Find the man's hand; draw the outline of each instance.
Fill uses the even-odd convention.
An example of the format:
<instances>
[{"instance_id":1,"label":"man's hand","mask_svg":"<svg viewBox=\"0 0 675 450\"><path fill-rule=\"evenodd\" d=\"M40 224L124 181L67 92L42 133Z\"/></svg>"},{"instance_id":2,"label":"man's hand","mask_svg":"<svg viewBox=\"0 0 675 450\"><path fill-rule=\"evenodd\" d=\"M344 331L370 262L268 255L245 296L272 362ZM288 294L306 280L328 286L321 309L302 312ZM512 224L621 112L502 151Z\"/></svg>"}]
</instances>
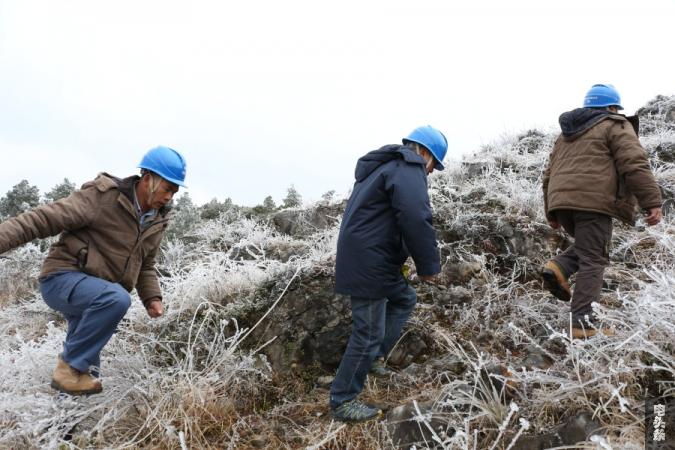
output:
<instances>
[{"instance_id":1,"label":"man's hand","mask_svg":"<svg viewBox=\"0 0 675 450\"><path fill-rule=\"evenodd\" d=\"M151 318L157 318L163 315L164 308L160 298L154 298L148 302L146 306L146 310L148 314Z\"/></svg>"},{"instance_id":2,"label":"man's hand","mask_svg":"<svg viewBox=\"0 0 675 450\"><path fill-rule=\"evenodd\" d=\"M548 221L549 226L554 229L559 229L560 227L560 225L558 221L554 219L549 218Z\"/></svg>"},{"instance_id":3,"label":"man's hand","mask_svg":"<svg viewBox=\"0 0 675 450\"><path fill-rule=\"evenodd\" d=\"M653 226L657 224L661 221L662 217L662 212L661 207L650 208L646 213L645 218L646 223L650 226Z\"/></svg>"},{"instance_id":4,"label":"man's hand","mask_svg":"<svg viewBox=\"0 0 675 450\"><path fill-rule=\"evenodd\" d=\"M435 283L437 278L437 274L433 275L429 275L421 276L423 275L418 275L418 277L422 282L431 283Z\"/></svg>"}]
</instances>

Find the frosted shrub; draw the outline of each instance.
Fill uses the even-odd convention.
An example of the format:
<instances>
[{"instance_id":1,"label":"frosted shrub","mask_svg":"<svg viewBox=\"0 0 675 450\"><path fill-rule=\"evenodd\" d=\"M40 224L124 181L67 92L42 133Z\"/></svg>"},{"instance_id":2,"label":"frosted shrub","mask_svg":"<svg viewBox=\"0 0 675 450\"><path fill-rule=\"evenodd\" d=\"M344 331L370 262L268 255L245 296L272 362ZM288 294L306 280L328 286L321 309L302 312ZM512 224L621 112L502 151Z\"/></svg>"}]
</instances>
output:
<instances>
[{"instance_id":1,"label":"frosted shrub","mask_svg":"<svg viewBox=\"0 0 675 450\"><path fill-rule=\"evenodd\" d=\"M200 214L198 209L192 205L185 205L184 207L174 212L166 232L166 240L175 240L187 237L191 235L194 229L200 221Z\"/></svg>"},{"instance_id":2,"label":"frosted shrub","mask_svg":"<svg viewBox=\"0 0 675 450\"><path fill-rule=\"evenodd\" d=\"M560 426L584 412L601 426L601 432L574 447L638 449L643 445L645 392L660 388L675 393L675 356L671 340L675 332L675 224L669 215L659 226L615 227L605 288L594 309L602 324L615 329L615 336L570 341L569 303L554 300L542 287L537 268L558 249L547 245L548 237L562 243L565 237L548 229L542 212L541 175L557 131L529 131L517 136L505 136L477 154L430 177L429 187L445 270L465 264L476 268L464 279L447 278L447 286L418 285L419 303L399 347L412 348L404 341L413 335L422 349L419 358L391 381L369 380L364 398L388 405L411 404L416 428L425 432L414 448L473 449L513 449L533 435L557 432ZM0 448L168 448L391 448L396 425L385 420L353 427L335 423L327 412L326 373L319 366L284 377L272 372L264 357L246 340L255 327L265 327L291 284L304 282L306 273L332 274L339 223L320 230L306 222L302 234L282 235L262 219L249 219L232 209L216 218L197 222L179 239L165 241L158 261L166 309L164 317L150 321L137 298L102 356L104 393L86 398L60 397L47 385L65 334L64 320L43 304L35 284L45 246L28 245L0 259ZM674 127L662 118L671 112L672 99L662 98L652 105L641 140L653 155L656 176L667 195L675 191L674 164L666 161ZM437 359L455 358L465 370L450 370ZM543 365L527 362L535 355ZM306 221L315 209L300 214Z\"/></svg>"},{"instance_id":3,"label":"frosted shrub","mask_svg":"<svg viewBox=\"0 0 675 450\"><path fill-rule=\"evenodd\" d=\"M0 446L18 446L23 442L32 442L38 446L53 447L74 427L80 429L76 441L103 444L107 447L131 446L145 443L162 447L177 446L179 431L183 431L192 448L208 445L209 428L222 426L222 422L238 420L235 406L245 411L245 402L237 404L262 386L265 378L264 365L257 368L254 357L235 354L236 344L242 333L235 328L233 332L229 324L207 313L200 320L195 316L191 322L179 324L187 329L187 339L178 342L156 335L154 331L137 332L131 323L122 326L102 355L102 362L106 394L84 398L59 397L45 384L26 384L26 375L45 380L49 378L64 331L50 326L46 335L36 342L26 342L11 352L0 352L0 356L5 363L1 369L0 411L6 411L0 419L6 426L0 436ZM170 364L159 364L162 354L170 356ZM181 353L175 354L172 349L180 349ZM202 353L207 356L195 358Z\"/></svg>"},{"instance_id":4,"label":"frosted shrub","mask_svg":"<svg viewBox=\"0 0 675 450\"><path fill-rule=\"evenodd\" d=\"M0 307L6 304L28 296L31 296L37 287L37 278L39 274L42 261L46 255L45 246L34 243L30 243L19 248L0 256Z\"/></svg>"}]
</instances>

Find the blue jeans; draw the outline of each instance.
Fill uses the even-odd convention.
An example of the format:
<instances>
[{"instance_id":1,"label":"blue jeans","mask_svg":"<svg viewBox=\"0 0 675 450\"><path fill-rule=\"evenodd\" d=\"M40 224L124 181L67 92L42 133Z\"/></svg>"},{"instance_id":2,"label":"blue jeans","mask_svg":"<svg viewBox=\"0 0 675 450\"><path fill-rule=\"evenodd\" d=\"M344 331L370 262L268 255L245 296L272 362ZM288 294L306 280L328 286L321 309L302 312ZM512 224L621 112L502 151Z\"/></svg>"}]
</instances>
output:
<instances>
[{"instance_id":1,"label":"blue jeans","mask_svg":"<svg viewBox=\"0 0 675 450\"><path fill-rule=\"evenodd\" d=\"M58 272L40 281L40 289L43 297L48 306L62 313L68 322L67 334L61 358L72 367L82 372L87 372L92 365L96 374L100 365L100 352L109 340L131 304L130 294L118 283L113 283L79 272Z\"/></svg>"},{"instance_id":2,"label":"blue jeans","mask_svg":"<svg viewBox=\"0 0 675 450\"><path fill-rule=\"evenodd\" d=\"M344 355L332 384L330 394L330 408L335 408L343 403L354 399L362 390L369 370L373 361L388 354L400 336L402 328L406 323L416 303L416 292L408 285L404 291L386 298L374 299L351 296L352 322L352 332Z\"/></svg>"}]
</instances>

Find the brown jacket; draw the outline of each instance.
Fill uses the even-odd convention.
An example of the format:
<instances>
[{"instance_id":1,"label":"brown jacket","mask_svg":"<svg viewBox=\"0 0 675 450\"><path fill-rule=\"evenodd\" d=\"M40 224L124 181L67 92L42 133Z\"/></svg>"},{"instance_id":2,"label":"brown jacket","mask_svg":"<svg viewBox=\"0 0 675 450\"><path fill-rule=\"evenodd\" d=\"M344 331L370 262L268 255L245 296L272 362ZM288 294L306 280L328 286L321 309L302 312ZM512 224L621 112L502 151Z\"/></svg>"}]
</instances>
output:
<instances>
[{"instance_id":1,"label":"brown jacket","mask_svg":"<svg viewBox=\"0 0 675 450\"><path fill-rule=\"evenodd\" d=\"M141 230L138 214L134 205L134 186L140 177L130 177L122 180L103 173L66 198L23 213L0 224L0 254L37 238L43 238L61 233L57 242L53 244L43 265L40 278L58 271L80 271L121 285L130 292L135 286L140 298L145 303L152 298L161 296L155 265L155 257L168 222L167 211L161 210L145 228Z\"/></svg>"},{"instance_id":2,"label":"brown jacket","mask_svg":"<svg viewBox=\"0 0 675 450\"><path fill-rule=\"evenodd\" d=\"M662 200L660 190L652 173L646 153L639 141L635 130L626 117L601 110L580 108L561 115L560 122L563 132L556 141L549 158L548 166L544 174L543 186L546 216L550 219L555 217L550 213L556 210L579 210L603 213L631 224L635 222L636 202L643 210L661 206Z\"/></svg>"}]
</instances>

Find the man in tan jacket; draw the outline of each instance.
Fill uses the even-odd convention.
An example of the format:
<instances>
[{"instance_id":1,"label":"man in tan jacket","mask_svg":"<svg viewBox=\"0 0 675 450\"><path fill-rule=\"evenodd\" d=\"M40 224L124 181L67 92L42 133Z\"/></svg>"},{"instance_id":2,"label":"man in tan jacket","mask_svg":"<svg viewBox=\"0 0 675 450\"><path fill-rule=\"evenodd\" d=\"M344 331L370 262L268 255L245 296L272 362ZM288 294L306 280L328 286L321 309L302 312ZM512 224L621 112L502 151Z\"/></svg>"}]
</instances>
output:
<instances>
[{"instance_id":1,"label":"man in tan jacket","mask_svg":"<svg viewBox=\"0 0 675 450\"><path fill-rule=\"evenodd\" d=\"M572 337L585 338L595 335L598 331L591 305L598 300L602 289L604 268L609 264L609 249L612 233L612 217L634 225L637 203L644 212L646 224L655 225L661 220L661 193L653 175L646 154L637 137L637 117L629 119L617 112L622 109L618 91L612 85L593 85L586 95L583 107L562 114L559 120L562 133L555 142L543 180L544 201L547 219L552 228L563 227L576 241L565 251L546 263L542 273L545 287L557 298L571 302L572 322ZM574 294L570 291L569 276L577 274ZM602 328L604 334L610 334L611 330Z\"/></svg>"},{"instance_id":2,"label":"man in tan jacket","mask_svg":"<svg viewBox=\"0 0 675 450\"><path fill-rule=\"evenodd\" d=\"M58 241L52 245L39 277L41 292L46 303L64 315L68 322L67 336L51 382L53 388L72 395L99 393L103 388L97 377L101 350L106 345L131 303L130 293L135 287L150 317L160 317L163 313L162 297L155 267L155 258L168 223L168 204L185 180L185 160L176 150L161 146L149 150L140 163L141 175L120 179L104 173L66 198L23 213L0 224L0 254L35 239L60 234Z\"/></svg>"}]
</instances>

